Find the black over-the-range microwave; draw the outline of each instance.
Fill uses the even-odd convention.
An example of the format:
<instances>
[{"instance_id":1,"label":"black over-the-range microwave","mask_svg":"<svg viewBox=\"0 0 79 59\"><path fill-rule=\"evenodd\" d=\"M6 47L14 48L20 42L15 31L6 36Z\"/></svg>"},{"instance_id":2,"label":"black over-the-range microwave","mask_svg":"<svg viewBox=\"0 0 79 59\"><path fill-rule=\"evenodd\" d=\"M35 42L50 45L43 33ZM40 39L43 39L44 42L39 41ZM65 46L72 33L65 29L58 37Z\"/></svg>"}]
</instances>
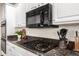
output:
<instances>
[{"instance_id":1,"label":"black over-the-range microwave","mask_svg":"<svg viewBox=\"0 0 79 59\"><path fill-rule=\"evenodd\" d=\"M26 27L33 28L37 28L50 27L58 27L58 25L53 25L52 22L53 21L52 18L52 5L48 3L49 4L44 5L30 11L26 13Z\"/></svg>"}]
</instances>

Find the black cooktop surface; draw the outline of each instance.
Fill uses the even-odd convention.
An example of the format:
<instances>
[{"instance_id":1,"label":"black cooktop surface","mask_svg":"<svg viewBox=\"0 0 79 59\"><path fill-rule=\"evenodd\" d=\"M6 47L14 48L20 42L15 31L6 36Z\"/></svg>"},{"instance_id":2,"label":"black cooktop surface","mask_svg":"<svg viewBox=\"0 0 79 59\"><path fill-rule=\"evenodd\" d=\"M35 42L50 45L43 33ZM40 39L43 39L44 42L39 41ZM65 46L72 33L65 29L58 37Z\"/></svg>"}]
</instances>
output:
<instances>
[{"instance_id":1,"label":"black cooktop surface","mask_svg":"<svg viewBox=\"0 0 79 59\"><path fill-rule=\"evenodd\" d=\"M40 52L45 53L54 48L58 46L59 41L55 41L51 39L39 39L41 40L36 40L30 41L26 43L21 44L23 45L23 46L36 51Z\"/></svg>"}]
</instances>

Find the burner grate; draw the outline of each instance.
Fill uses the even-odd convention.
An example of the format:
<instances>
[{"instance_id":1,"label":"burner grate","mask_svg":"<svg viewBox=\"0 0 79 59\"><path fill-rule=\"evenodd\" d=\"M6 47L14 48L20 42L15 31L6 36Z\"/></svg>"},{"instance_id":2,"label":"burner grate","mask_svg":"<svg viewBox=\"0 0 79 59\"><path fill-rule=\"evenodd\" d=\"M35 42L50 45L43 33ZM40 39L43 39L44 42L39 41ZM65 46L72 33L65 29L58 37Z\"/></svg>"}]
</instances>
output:
<instances>
[{"instance_id":1,"label":"burner grate","mask_svg":"<svg viewBox=\"0 0 79 59\"><path fill-rule=\"evenodd\" d=\"M33 50L35 50L39 52L43 52L43 53L47 52L52 49L58 46L58 42L59 41L55 42L52 40L45 40L41 39L43 40L36 40L28 42L22 45L25 47L29 48Z\"/></svg>"}]
</instances>

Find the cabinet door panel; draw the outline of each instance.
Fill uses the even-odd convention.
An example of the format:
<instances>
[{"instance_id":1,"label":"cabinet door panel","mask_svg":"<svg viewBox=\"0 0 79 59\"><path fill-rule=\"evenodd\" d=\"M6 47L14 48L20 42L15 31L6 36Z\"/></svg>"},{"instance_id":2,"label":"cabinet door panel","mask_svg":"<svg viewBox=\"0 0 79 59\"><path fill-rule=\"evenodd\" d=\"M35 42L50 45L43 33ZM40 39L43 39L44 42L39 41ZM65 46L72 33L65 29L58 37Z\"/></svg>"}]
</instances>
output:
<instances>
[{"instance_id":1,"label":"cabinet door panel","mask_svg":"<svg viewBox=\"0 0 79 59\"><path fill-rule=\"evenodd\" d=\"M16 13L16 8L9 5L6 5L5 11L6 10L5 12L7 13L5 13L6 17L6 21L7 23L6 22L7 28L7 35L13 35L15 31L15 19L16 15L15 17Z\"/></svg>"},{"instance_id":2,"label":"cabinet door panel","mask_svg":"<svg viewBox=\"0 0 79 59\"><path fill-rule=\"evenodd\" d=\"M16 27L25 27L26 19L26 12L25 7L26 9L26 4L25 3L21 3L20 5L19 3L16 9Z\"/></svg>"},{"instance_id":3,"label":"cabinet door panel","mask_svg":"<svg viewBox=\"0 0 79 59\"><path fill-rule=\"evenodd\" d=\"M79 20L79 4L77 3L55 3L54 6L54 16L55 22L65 23L66 22L70 22L79 21L78 18Z\"/></svg>"}]
</instances>

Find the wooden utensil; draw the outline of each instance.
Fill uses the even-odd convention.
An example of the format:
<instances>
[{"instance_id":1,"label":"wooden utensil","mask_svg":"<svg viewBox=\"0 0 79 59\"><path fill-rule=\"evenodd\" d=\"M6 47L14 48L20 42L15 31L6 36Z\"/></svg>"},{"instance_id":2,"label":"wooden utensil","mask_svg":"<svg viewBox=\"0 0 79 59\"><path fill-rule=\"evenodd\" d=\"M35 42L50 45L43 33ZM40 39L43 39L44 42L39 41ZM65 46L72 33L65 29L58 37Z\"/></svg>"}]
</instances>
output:
<instances>
[{"instance_id":1,"label":"wooden utensil","mask_svg":"<svg viewBox=\"0 0 79 59\"><path fill-rule=\"evenodd\" d=\"M74 32L76 33L75 42L75 51L79 51L79 40L78 31Z\"/></svg>"}]
</instances>

